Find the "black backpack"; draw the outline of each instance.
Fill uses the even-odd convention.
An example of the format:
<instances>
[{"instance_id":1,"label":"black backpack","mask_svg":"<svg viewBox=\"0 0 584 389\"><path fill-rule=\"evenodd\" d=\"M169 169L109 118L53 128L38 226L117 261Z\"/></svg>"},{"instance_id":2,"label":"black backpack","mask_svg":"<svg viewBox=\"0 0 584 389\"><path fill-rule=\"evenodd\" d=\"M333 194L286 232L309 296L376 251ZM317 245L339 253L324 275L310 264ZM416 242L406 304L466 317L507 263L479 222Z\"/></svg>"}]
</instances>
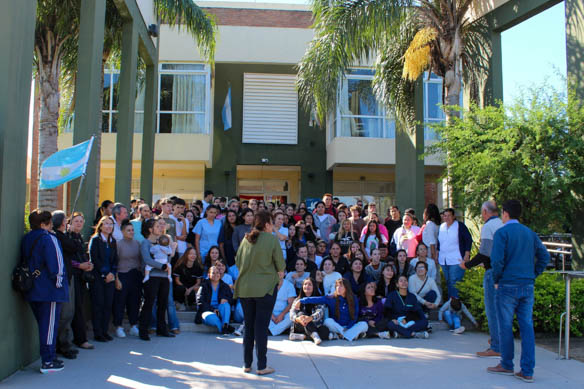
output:
<instances>
[{"instance_id":1,"label":"black backpack","mask_svg":"<svg viewBox=\"0 0 584 389\"><path fill-rule=\"evenodd\" d=\"M34 284L34 280L41 274L39 270L35 270L31 272L28 265L28 261L32 254L37 242L43 236L41 235L35 239L31 247L30 253L28 256L21 252L21 257L19 261L15 267L12 273L12 286L14 290L18 292L25 293L31 290Z\"/></svg>"}]
</instances>

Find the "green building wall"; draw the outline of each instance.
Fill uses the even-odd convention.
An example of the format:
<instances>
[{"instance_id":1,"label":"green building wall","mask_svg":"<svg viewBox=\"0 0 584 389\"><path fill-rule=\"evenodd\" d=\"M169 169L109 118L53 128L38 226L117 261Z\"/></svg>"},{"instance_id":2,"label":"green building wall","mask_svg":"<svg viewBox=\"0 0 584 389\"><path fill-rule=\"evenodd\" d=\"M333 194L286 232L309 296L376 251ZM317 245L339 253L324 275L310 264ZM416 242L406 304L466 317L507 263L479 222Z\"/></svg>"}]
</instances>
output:
<instances>
[{"instance_id":1,"label":"green building wall","mask_svg":"<svg viewBox=\"0 0 584 389\"><path fill-rule=\"evenodd\" d=\"M309 126L309 114L299 105L298 120L298 145L260 144L242 144L243 92L243 83L244 73L297 74L293 65L229 64L216 64L214 79L214 108L213 156L212 167L205 170L205 188L212 190L218 195L235 196L237 189L236 165L261 165L261 158L269 158L269 165L301 166L301 200L310 197L321 197L323 193L332 191L332 172L326 170L326 158L325 129ZM229 85L231 86L232 128L226 131L223 130L222 111Z\"/></svg>"}]
</instances>

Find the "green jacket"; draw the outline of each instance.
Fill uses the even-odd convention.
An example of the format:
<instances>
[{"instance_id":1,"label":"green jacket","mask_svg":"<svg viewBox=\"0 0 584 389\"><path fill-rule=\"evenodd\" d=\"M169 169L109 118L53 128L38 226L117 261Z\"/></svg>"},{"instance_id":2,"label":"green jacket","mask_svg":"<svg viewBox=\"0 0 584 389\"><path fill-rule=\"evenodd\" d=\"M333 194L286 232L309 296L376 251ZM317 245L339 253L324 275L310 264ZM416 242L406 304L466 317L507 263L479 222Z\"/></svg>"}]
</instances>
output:
<instances>
[{"instance_id":1,"label":"green jacket","mask_svg":"<svg viewBox=\"0 0 584 389\"><path fill-rule=\"evenodd\" d=\"M236 265L239 270L239 275L235 283L234 298L247 297L262 297L268 294L273 294L274 288L279 282L278 272L285 271L285 263L280 245L278 239L272 234L265 232L261 232L255 244L250 243L246 238L243 239L237 252L235 261Z\"/></svg>"}]
</instances>

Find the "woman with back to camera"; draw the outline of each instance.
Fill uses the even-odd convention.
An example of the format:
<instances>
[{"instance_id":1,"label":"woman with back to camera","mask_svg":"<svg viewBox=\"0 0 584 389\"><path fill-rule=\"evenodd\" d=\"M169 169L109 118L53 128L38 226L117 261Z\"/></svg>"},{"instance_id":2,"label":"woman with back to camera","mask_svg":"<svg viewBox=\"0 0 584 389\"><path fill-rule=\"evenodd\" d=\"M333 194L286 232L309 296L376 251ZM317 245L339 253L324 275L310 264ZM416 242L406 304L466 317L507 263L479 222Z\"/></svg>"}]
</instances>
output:
<instances>
[{"instance_id":1,"label":"woman with back to camera","mask_svg":"<svg viewBox=\"0 0 584 389\"><path fill-rule=\"evenodd\" d=\"M253 228L242 241L236 256L236 264L240 273L235 285L234 298L240 298L244 313L245 328L243 345L244 349L244 372L251 372L251 367L253 360L253 350L255 342L257 357L257 375L264 375L274 373L274 369L267 366L267 351L268 329L278 289L277 288L280 278L284 276L285 263L279 241L272 233L273 227L271 214L264 212L259 212L255 215Z\"/></svg>"}]
</instances>

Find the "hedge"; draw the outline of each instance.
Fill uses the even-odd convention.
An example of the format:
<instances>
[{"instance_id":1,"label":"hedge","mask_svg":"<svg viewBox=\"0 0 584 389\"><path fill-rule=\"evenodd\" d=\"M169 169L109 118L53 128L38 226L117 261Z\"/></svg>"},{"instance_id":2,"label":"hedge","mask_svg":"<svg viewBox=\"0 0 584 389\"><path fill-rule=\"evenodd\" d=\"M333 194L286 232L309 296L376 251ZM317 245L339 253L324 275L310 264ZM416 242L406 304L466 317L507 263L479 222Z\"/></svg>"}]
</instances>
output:
<instances>
[{"instance_id":1,"label":"hedge","mask_svg":"<svg viewBox=\"0 0 584 389\"><path fill-rule=\"evenodd\" d=\"M545 273L536 279L534 293L533 321L535 333L549 333L558 334L560 316L565 310L565 284L562 277L554 274ZM484 308L483 289L483 280L484 268L480 267L467 271L463 279L457 285L461 299L478 322L480 330L488 332L488 326ZM584 336L584 279L573 279L571 285L571 334L575 336ZM517 333L518 329L516 320L513 328Z\"/></svg>"}]
</instances>

